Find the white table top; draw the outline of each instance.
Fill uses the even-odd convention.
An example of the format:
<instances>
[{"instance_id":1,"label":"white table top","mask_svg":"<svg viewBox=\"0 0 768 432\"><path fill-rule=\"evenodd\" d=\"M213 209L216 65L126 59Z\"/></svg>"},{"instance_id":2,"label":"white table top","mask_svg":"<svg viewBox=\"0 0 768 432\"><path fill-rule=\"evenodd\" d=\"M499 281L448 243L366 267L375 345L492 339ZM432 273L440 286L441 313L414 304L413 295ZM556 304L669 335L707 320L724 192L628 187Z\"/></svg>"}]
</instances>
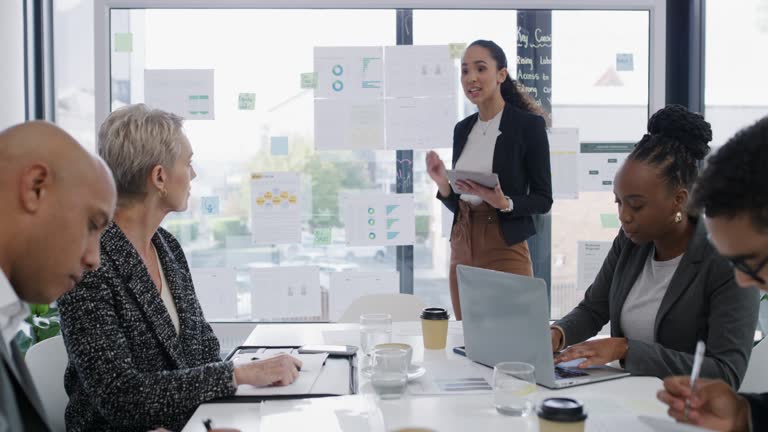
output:
<instances>
[{"instance_id":1,"label":"white table top","mask_svg":"<svg viewBox=\"0 0 768 432\"><path fill-rule=\"evenodd\" d=\"M518 418L501 415L495 411L492 394L436 396L417 396L406 393L401 399L392 401L379 401L366 378L360 377L360 395L335 398L322 398L303 400L271 401L262 403L201 404L183 431L204 431L201 419L212 418L215 426L238 428L243 431L291 431L309 427L313 430L347 431L391 431L406 427L423 427L438 431L485 431L502 430L538 431L537 417ZM651 377L630 377L555 391L539 387L533 397L537 401L547 397L558 396L574 397L583 402L588 412L587 431L630 430L651 431L638 423L637 415L666 418L666 407L656 400L655 394L661 387L661 380ZM359 326L355 324L259 324L243 345L359 344ZM461 323L451 321L446 350L424 350L419 322L393 323L392 342L409 343L413 348L413 362L423 364L427 371L448 368L477 368L477 373L487 377L489 381L493 371L452 352L451 347L464 345Z\"/></svg>"}]
</instances>

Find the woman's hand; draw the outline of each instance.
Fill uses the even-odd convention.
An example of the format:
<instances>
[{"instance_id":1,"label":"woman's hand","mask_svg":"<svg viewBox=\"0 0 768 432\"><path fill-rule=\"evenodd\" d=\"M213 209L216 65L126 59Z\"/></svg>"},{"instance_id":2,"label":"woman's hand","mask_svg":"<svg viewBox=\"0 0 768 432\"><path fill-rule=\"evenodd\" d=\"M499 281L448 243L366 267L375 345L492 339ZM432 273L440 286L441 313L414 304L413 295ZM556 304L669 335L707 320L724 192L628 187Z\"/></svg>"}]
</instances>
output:
<instances>
[{"instance_id":1,"label":"woman's hand","mask_svg":"<svg viewBox=\"0 0 768 432\"><path fill-rule=\"evenodd\" d=\"M301 361L287 354L281 354L274 357L256 361L236 367L234 371L235 377L237 384L248 384L261 387L265 386L274 385L282 386L290 384L298 378L299 374L299 368L303 365Z\"/></svg>"},{"instance_id":2,"label":"woman's hand","mask_svg":"<svg viewBox=\"0 0 768 432\"><path fill-rule=\"evenodd\" d=\"M447 177L445 165L439 156L435 151L429 151L426 156L426 170L431 179L435 182L439 189L440 193L443 197L448 197L451 193L451 188Z\"/></svg>"},{"instance_id":3,"label":"woman's hand","mask_svg":"<svg viewBox=\"0 0 768 432\"><path fill-rule=\"evenodd\" d=\"M563 333L562 335L561 331L555 328L550 328L551 337L552 349L552 353L556 352L562 341Z\"/></svg>"},{"instance_id":4,"label":"woman's hand","mask_svg":"<svg viewBox=\"0 0 768 432\"><path fill-rule=\"evenodd\" d=\"M625 338L605 338L585 342L571 346L556 357L555 358L555 364L582 358L587 359L578 365L579 368L584 368L596 365L603 365L613 361L623 359L628 347L628 340Z\"/></svg>"},{"instance_id":5,"label":"woman's hand","mask_svg":"<svg viewBox=\"0 0 768 432\"><path fill-rule=\"evenodd\" d=\"M475 195L479 197L496 209L505 209L509 207L509 202L498 183L494 188L489 188L469 180L456 180L456 187L464 191L463 193Z\"/></svg>"}]
</instances>

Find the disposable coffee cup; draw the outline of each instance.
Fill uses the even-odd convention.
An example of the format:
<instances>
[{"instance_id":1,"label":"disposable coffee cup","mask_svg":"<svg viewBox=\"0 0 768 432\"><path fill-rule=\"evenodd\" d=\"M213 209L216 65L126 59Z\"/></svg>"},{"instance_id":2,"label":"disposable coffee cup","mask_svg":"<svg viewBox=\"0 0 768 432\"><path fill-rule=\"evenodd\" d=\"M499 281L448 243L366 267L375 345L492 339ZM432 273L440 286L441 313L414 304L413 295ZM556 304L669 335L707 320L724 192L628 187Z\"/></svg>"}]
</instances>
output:
<instances>
[{"instance_id":1,"label":"disposable coffee cup","mask_svg":"<svg viewBox=\"0 0 768 432\"><path fill-rule=\"evenodd\" d=\"M582 404L576 400L569 398L547 398L542 401L537 410L537 414L539 419L539 432L584 432L587 415Z\"/></svg>"},{"instance_id":2,"label":"disposable coffee cup","mask_svg":"<svg viewBox=\"0 0 768 432\"><path fill-rule=\"evenodd\" d=\"M449 315L445 309L441 308L424 308L421 315L423 335L424 349L445 349L446 345L448 325Z\"/></svg>"}]
</instances>

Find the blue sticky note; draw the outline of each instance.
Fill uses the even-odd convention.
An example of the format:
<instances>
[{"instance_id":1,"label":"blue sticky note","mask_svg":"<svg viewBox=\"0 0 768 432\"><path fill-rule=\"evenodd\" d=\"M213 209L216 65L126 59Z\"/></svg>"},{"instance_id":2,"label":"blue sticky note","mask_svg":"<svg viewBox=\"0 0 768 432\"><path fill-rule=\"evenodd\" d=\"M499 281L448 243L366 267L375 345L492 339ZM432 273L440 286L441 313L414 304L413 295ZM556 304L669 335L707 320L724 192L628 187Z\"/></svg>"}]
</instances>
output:
<instances>
[{"instance_id":1,"label":"blue sticky note","mask_svg":"<svg viewBox=\"0 0 768 432\"><path fill-rule=\"evenodd\" d=\"M634 67L633 62L633 53L616 53L616 71L633 71Z\"/></svg>"},{"instance_id":2,"label":"blue sticky note","mask_svg":"<svg viewBox=\"0 0 768 432\"><path fill-rule=\"evenodd\" d=\"M201 205L202 213L206 215L217 215L219 212L219 196L210 196L206 197L201 197Z\"/></svg>"},{"instance_id":3,"label":"blue sticky note","mask_svg":"<svg viewBox=\"0 0 768 432\"><path fill-rule=\"evenodd\" d=\"M288 155L288 136L275 136L271 138L271 154L274 155L284 156Z\"/></svg>"}]
</instances>

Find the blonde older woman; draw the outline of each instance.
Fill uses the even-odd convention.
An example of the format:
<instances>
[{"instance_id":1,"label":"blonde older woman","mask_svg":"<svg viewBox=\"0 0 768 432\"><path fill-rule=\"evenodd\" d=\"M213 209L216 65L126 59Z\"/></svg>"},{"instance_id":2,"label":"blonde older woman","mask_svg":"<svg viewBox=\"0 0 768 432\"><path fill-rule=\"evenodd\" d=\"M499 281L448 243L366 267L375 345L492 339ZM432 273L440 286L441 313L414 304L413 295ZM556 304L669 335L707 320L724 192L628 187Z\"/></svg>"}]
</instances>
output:
<instances>
[{"instance_id":1,"label":"blonde older woman","mask_svg":"<svg viewBox=\"0 0 768 432\"><path fill-rule=\"evenodd\" d=\"M187 262L178 241L160 225L167 213L185 211L195 173L191 163L193 150L182 129L182 118L138 104L119 109L108 117L98 133L98 153L112 169L118 193L118 203L113 222L108 226L101 239L101 268L88 274L73 290L59 300L63 334L70 360L65 375L65 386L70 399L66 412L67 430L72 431L109 430L142 431L159 426L179 431L201 402L234 394L237 384L265 385L290 383L298 377L299 360L288 356L281 356L236 367L230 362L221 361L219 343L204 317L195 294Z\"/></svg>"}]
</instances>

